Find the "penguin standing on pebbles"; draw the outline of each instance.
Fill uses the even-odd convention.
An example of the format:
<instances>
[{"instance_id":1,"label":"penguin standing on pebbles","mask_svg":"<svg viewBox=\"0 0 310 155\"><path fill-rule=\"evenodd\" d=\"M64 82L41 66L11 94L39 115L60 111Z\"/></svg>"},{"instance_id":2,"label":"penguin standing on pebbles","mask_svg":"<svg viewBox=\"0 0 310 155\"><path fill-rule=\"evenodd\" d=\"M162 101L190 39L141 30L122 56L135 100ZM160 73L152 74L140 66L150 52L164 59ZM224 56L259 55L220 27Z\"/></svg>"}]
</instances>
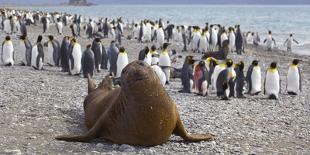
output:
<instances>
[{"instance_id":1,"label":"penguin standing on pebbles","mask_svg":"<svg viewBox=\"0 0 310 155\"><path fill-rule=\"evenodd\" d=\"M64 72L68 72L69 70L69 64L70 48L70 38L69 36L65 36L63 39L61 46L60 53L60 58L62 70Z\"/></svg>"},{"instance_id":2,"label":"penguin standing on pebbles","mask_svg":"<svg viewBox=\"0 0 310 155\"><path fill-rule=\"evenodd\" d=\"M3 65L8 66L13 66L14 64L14 49L12 41L10 36L6 36L6 37L2 44L1 57L1 61Z\"/></svg>"},{"instance_id":3,"label":"penguin standing on pebbles","mask_svg":"<svg viewBox=\"0 0 310 155\"><path fill-rule=\"evenodd\" d=\"M121 76L122 70L126 67L129 62L128 61L128 56L127 52L126 52L124 47L121 47L119 50L119 51L117 59L117 71L116 78L122 77Z\"/></svg>"},{"instance_id":4,"label":"penguin standing on pebbles","mask_svg":"<svg viewBox=\"0 0 310 155\"><path fill-rule=\"evenodd\" d=\"M92 77L93 77L95 65L95 59L93 51L91 49L91 45L88 45L85 51L83 52L82 59L81 64L82 62L82 67L84 78L87 78L89 74L91 78Z\"/></svg>"},{"instance_id":5,"label":"penguin standing on pebbles","mask_svg":"<svg viewBox=\"0 0 310 155\"><path fill-rule=\"evenodd\" d=\"M46 43L48 48L48 50L46 54L46 59L45 59L47 64L51 66L59 66L60 50L60 45L58 41L54 39L55 38L51 35L49 36L48 37L48 42Z\"/></svg>"},{"instance_id":6,"label":"penguin standing on pebbles","mask_svg":"<svg viewBox=\"0 0 310 155\"><path fill-rule=\"evenodd\" d=\"M70 49L69 64L69 74L72 75L80 75L82 65L81 67L81 60L82 56L81 45L78 43L77 43L76 39L73 38L71 41Z\"/></svg>"},{"instance_id":7,"label":"penguin standing on pebbles","mask_svg":"<svg viewBox=\"0 0 310 155\"><path fill-rule=\"evenodd\" d=\"M26 36L21 36L20 39L20 49L22 57L21 65L24 66L31 66L31 59L32 45L30 41L28 40Z\"/></svg>"},{"instance_id":8,"label":"penguin standing on pebbles","mask_svg":"<svg viewBox=\"0 0 310 155\"><path fill-rule=\"evenodd\" d=\"M264 84L265 88L264 90L264 94L267 94L269 99L271 99L278 100L280 91L281 90L280 79L279 73L277 68L277 64L276 62L272 62L266 73L265 81Z\"/></svg>"},{"instance_id":9,"label":"penguin standing on pebbles","mask_svg":"<svg viewBox=\"0 0 310 155\"><path fill-rule=\"evenodd\" d=\"M296 59L295 58L289 68L287 78L287 91L289 95L297 95L299 90L300 92L302 91L301 74L300 67L299 69L298 65L300 61L301 60Z\"/></svg>"},{"instance_id":10,"label":"penguin standing on pebbles","mask_svg":"<svg viewBox=\"0 0 310 155\"><path fill-rule=\"evenodd\" d=\"M194 80L193 71L193 67L194 63L193 56L187 56L185 59L185 61L182 68L181 73L181 82L182 80L183 89L178 92L185 93L191 93L193 88L194 81L192 80Z\"/></svg>"},{"instance_id":11,"label":"penguin standing on pebbles","mask_svg":"<svg viewBox=\"0 0 310 155\"><path fill-rule=\"evenodd\" d=\"M101 39L99 38L95 38L92 44L91 50L94 52L95 58L95 66L97 70L97 72L100 72L102 62L102 58L103 52L106 52L103 49L102 42L101 44Z\"/></svg>"},{"instance_id":12,"label":"penguin standing on pebbles","mask_svg":"<svg viewBox=\"0 0 310 155\"><path fill-rule=\"evenodd\" d=\"M254 60L250 66L247 72L246 79L248 87L248 94L254 95L258 95L261 91L261 69L258 63L260 63L256 60Z\"/></svg>"},{"instance_id":13,"label":"penguin standing on pebbles","mask_svg":"<svg viewBox=\"0 0 310 155\"><path fill-rule=\"evenodd\" d=\"M243 71L244 67L244 63L241 61L237 64L236 64L235 68L236 76L235 83L234 87L235 91L236 94L235 94L237 98L245 98L244 93L243 95L245 81L245 77Z\"/></svg>"},{"instance_id":14,"label":"penguin standing on pebbles","mask_svg":"<svg viewBox=\"0 0 310 155\"><path fill-rule=\"evenodd\" d=\"M208 74L207 69L204 61L200 61L198 65L196 65L194 75L194 81L195 93L199 95L206 96L207 96L208 84L207 80L209 79L207 78L209 73Z\"/></svg>"},{"instance_id":15,"label":"penguin standing on pebbles","mask_svg":"<svg viewBox=\"0 0 310 155\"><path fill-rule=\"evenodd\" d=\"M42 70L43 69L44 55L42 40L44 38L40 35L41 36L38 36L37 42L35 46L32 48L31 61L31 65L34 69L38 70Z\"/></svg>"},{"instance_id":16,"label":"penguin standing on pebbles","mask_svg":"<svg viewBox=\"0 0 310 155\"><path fill-rule=\"evenodd\" d=\"M164 43L163 48L163 49L160 54L159 61L159 65L163 70L166 76L167 81L166 84L169 84L170 78L170 74L171 60L169 55L168 50L169 43Z\"/></svg>"}]
</instances>

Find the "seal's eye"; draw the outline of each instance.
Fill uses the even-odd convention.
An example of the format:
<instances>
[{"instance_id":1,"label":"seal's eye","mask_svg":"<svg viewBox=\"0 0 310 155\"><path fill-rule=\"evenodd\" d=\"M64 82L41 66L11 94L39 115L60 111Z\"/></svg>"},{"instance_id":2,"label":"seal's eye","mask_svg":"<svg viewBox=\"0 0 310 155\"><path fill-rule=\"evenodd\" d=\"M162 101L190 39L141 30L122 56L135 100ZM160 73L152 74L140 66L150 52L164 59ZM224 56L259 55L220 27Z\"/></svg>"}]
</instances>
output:
<instances>
[{"instance_id":1,"label":"seal's eye","mask_svg":"<svg viewBox=\"0 0 310 155\"><path fill-rule=\"evenodd\" d=\"M126 69L125 68L123 69L121 74L125 74L126 73Z\"/></svg>"},{"instance_id":2,"label":"seal's eye","mask_svg":"<svg viewBox=\"0 0 310 155\"><path fill-rule=\"evenodd\" d=\"M142 66L146 65L142 62L137 63L141 66Z\"/></svg>"}]
</instances>

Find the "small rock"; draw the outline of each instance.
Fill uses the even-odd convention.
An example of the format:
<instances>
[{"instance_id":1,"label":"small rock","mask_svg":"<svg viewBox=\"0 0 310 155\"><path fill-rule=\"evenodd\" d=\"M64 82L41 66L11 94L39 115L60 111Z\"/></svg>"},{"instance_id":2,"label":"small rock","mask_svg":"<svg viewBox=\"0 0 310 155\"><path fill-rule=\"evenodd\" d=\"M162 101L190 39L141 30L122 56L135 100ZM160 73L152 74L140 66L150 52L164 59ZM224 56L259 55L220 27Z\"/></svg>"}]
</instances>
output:
<instances>
[{"instance_id":1,"label":"small rock","mask_svg":"<svg viewBox=\"0 0 310 155\"><path fill-rule=\"evenodd\" d=\"M96 143L96 148L103 148L105 146L103 144L99 143L97 145Z\"/></svg>"},{"instance_id":2,"label":"small rock","mask_svg":"<svg viewBox=\"0 0 310 155\"><path fill-rule=\"evenodd\" d=\"M127 152L132 152L136 149L135 148L131 146L126 144L122 144L119 148L120 151Z\"/></svg>"},{"instance_id":3,"label":"small rock","mask_svg":"<svg viewBox=\"0 0 310 155\"><path fill-rule=\"evenodd\" d=\"M9 154L16 155L21 155L22 154L20 150L16 149L17 150L5 150L4 152Z\"/></svg>"}]
</instances>

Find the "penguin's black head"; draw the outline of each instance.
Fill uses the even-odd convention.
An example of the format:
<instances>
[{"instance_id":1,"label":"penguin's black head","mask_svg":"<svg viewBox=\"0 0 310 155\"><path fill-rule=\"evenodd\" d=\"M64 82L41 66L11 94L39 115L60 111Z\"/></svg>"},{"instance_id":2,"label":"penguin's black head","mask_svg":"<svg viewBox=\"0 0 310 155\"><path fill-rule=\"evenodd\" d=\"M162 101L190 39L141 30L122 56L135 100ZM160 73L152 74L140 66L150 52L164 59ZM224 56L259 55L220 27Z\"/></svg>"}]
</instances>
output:
<instances>
[{"instance_id":1,"label":"penguin's black head","mask_svg":"<svg viewBox=\"0 0 310 155\"><path fill-rule=\"evenodd\" d=\"M193 64L194 63L193 58L193 56L191 55L187 56L186 55L185 62L185 63L189 64Z\"/></svg>"},{"instance_id":2,"label":"penguin's black head","mask_svg":"<svg viewBox=\"0 0 310 155\"><path fill-rule=\"evenodd\" d=\"M74 37L73 39L72 37L71 42L76 43L76 39Z\"/></svg>"},{"instance_id":3,"label":"penguin's black head","mask_svg":"<svg viewBox=\"0 0 310 155\"><path fill-rule=\"evenodd\" d=\"M270 68L273 69L277 68L277 63L276 62L272 62L270 65Z\"/></svg>"},{"instance_id":4,"label":"penguin's black head","mask_svg":"<svg viewBox=\"0 0 310 155\"><path fill-rule=\"evenodd\" d=\"M40 34L37 39L37 43L41 42L43 38Z\"/></svg>"},{"instance_id":5,"label":"penguin's black head","mask_svg":"<svg viewBox=\"0 0 310 155\"><path fill-rule=\"evenodd\" d=\"M164 43L163 45L163 49L167 49L169 45L169 43Z\"/></svg>"},{"instance_id":6,"label":"penguin's black head","mask_svg":"<svg viewBox=\"0 0 310 155\"><path fill-rule=\"evenodd\" d=\"M257 66L258 65L258 61L256 60L255 59L252 63L253 66Z\"/></svg>"},{"instance_id":7,"label":"penguin's black head","mask_svg":"<svg viewBox=\"0 0 310 155\"><path fill-rule=\"evenodd\" d=\"M52 35L50 35L48 36L49 40L52 40L50 41L54 40L54 37Z\"/></svg>"},{"instance_id":8,"label":"penguin's black head","mask_svg":"<svg viewBox=\"0 0 310 155\"><path fill-rule=\"evenodd\" d=\"M125 48L124 47L120 47L119 52L123 53L124 51L125 53Z\"/></svg>"},{"instance_id":9,"label":"penguin's black head","mask_svg":"<svg viewBox=\"0 0 310 155\"><path fill-rule=\"evenodd\" d=\"M20 35L20 40L25 40L26 38L25 34L24 36L23 34L21 37Z\"/></svg>"},{"instance_id":10,"label":"penguin's black head","mask_svg":"<svg viewBox=\"0 0 310 155\"><path fill-rule=\"evenodd\" d=\"M290 34L290 37L294 36L292 35L294 34Z\"/></svg>"},{"instance_id":11,"label":"penguin's black head","mask_svg":"<svg viewBox=\"0 0 310 155\"><path fill-rule=\"evenodd\" d=\"M95 42L100 42L102 40L99 38L95 38Z\"/></svg>"},{"instance_id":12,"label":"penguin's black head","mask_svg":"<svg viewBox=\"0 0 310 155\"><path fill-rule=\"evenodd\" d=\"M156 50L156 46L154 45L152 45L151 48L152 51L155 51Z\"/></svg>"},{"instance_id":13,"label":"penguin's black head","mask_svg":"<svg viewBox=\"0 0 310 155\"><path fill-rule=\"evenodd\" d=\"M201 67L204 67L205 66L205 62L204 61L200 61L198 65Z\"/></svg>"},{"instance_id":14,"label":"penguin's black head","mask_svg":"<svg viewBox=\"0 0 310 155\"><path fill-rule=\"evenodd\" d=\"M145 48L145 54L149 53L149 47L147 45Z\"/></svg>"},{"instance_id":15,"label":"penguin's black head","mask_svg":"<svg viewBox=\"0 0 310 155\"><path fill-rule=\"evenodd\" d=\"M231 59L227 59L226 63L227 67L231 67L233 65L233 61Z\"/></svg>"},{"instance_id":16,"label":"penguin's black head","mask_svg":"<svg viewBox=\"0 0 310 155\"><path fill-rule=\"evenodd\" d=\"M10 36L6 36L5 39L7 41L11 40L11 37Z\"/></svg>"},{"instance_id":17,"label":"penguin's black head","mask_svg":"<svg viewBox=\"0 0 310 155\"><path fill-rule=\"evenodd\" d=\"M244 63L245 62L241 61L237 64L240 71L243 71L244 67Z\"/></svg>"},{"instance_id":18,"label":"penguin's black head","mask_svg":"<svg viewBox=\"0 0 310 155\"><path fill-rule=\"evenodd\" d=\"M292 63L294 65L298 65L300 61L301 60L295 59L294 59Z\"/></svg>"},{"instance_id":19,"label":"penguin's black head","mask_svg":"<svg viewBox=\"0 0 310 155\"><path fill-rule=\"evenodd\" d=\"M268 34L270 34L271 36L272 33L273 32L269 30Z\"/></svg>"}]
</instances>

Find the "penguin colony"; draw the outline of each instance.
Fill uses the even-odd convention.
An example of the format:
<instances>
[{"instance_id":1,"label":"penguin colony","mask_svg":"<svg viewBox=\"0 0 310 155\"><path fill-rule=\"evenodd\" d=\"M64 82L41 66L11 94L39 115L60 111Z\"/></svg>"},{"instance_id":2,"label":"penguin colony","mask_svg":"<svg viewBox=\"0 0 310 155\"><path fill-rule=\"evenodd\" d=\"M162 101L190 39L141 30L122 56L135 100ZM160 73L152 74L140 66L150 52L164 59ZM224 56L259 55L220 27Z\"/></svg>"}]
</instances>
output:
<instances>
[{"instance_id":1,"label":"penguin colony","mask_svg":"<svg viewBox=\"0 0 310 155\"><path fill-rule=\"evenodd\" d=\"M227 57L228 53L236 52L239 55L245 52L246 46L258 46L260 43L260 38L258 33L252 32L242 33L240 25L238 25L227 28L218 24L212 24L206 23L205 27L180 25L176 26L168 21L164 22L160 19L156 21L144 20L138 23L129 21L125 22L122 18L115 19L102 18L95 20L90 18L87 20L81 15L73 15L61 13L46 13L31 11L4 9L0 9L0 30L6 33L5 39L1 47L1 65L8 66L12 66L18 64L31 67L37 70L43 70L45 65L52 66L61 67L63 72L67 72L71 75L78 75L83 74L84 77L93 76L95 72L101 72L102 69L109 70L110 75L117 81L128 62L128 55L125 48L121 45L124 37L124 28L129 29L130 33L126 38L129 40L136 40L141 43L153 43L152 47L146 47L139 52L138 59L151 65L163 85L169 84L169 81L172 76L172 71L179 72L183 87L180 93L194 93L199 95L206 96L212 91L216 92L216 95L223 100L227 100L232 97L244 98L245 86L247 86L247 94L256 95L263 92L267 95L269 99L278 99L281 88L280 77L276 62L272 62L265 73L265 80L262 79L262 72L259 65L259 61L255 60L248 68L246 75L244 75L245 64L243 62L235 63ZM69 27L73 36L65 36L61 43L55 39L53 35L49 35L45 43L43 36L39 35L36 42L32 44L27 37L27 26L36 25L42 26L42 34L47 33L51 27L54 23L59 36L63 34L63 27ZM287 92L291 95L296 95L302 90L300 69L298 66L300 60L294 59L288 70L287 81ZM176 51L169 49L170 42L175 41L179 46L183 46L183 52L188 51L200 53L204 55L201 59L196 60L190 55L186 57L182 69L173 69L172 64L176 59ZM266 51L272 51L276 45L276 41L273 37L271 31L268 31L268 35L263 42L266 46ZM83 35L83 30L88 39L93 39L93 42L87 46L85 51L81 51L83 47L78 43L77 39ZM287 51L291 52L294 43L299 44L295 39L291 33L289 37L284 43L287 47ZM15 51L11 37L12 35L19 36L20 51ZM15 62L14 57L14 52L20 52L23 57L21 62ZM112 41L107 49L100 40L112 37ZM226 52L223 56L216 57L218 54L222 55ZM44 45L48 49L44 51Z\"/></svg>"}]
</instances>

